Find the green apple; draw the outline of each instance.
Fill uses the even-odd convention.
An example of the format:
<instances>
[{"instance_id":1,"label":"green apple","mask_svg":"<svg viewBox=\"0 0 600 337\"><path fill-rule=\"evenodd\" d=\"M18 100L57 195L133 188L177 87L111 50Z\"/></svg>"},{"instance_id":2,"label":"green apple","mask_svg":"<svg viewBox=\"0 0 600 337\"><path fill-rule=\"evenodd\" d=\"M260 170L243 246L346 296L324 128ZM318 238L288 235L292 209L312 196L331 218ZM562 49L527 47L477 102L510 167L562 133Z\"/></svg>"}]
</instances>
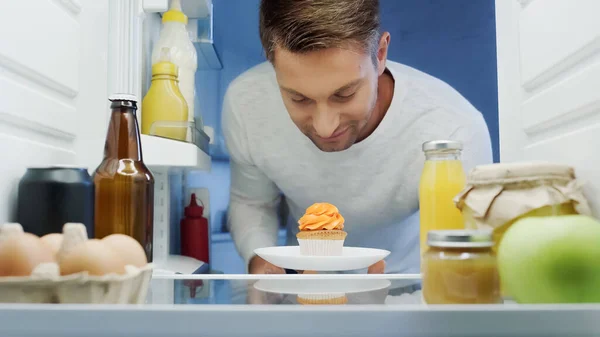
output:
<instances>
[{"instance_id":1,"label":"green apple","mask_svg":"<svg viewBox=\"0 0 600 337\"><path fill-rule=\"evenodd\" d=\"M519 303L600 303L600 222L590 217L581 215L525 218L515 222L505 234L498 249L498 264L500 276L505 290Z\"/></svg>"}]
</instances>

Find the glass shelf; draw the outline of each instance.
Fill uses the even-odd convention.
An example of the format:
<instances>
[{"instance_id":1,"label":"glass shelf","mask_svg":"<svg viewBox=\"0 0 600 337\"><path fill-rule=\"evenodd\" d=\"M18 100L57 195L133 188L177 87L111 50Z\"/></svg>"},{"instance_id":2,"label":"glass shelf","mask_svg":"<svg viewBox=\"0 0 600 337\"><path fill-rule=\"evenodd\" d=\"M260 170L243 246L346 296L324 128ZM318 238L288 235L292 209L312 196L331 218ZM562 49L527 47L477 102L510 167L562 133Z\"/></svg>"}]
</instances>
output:
<instances>
[{"instance_id":1,"label":"glass shelf","mask_svg":"<svg viewBox=\"0 0 600 337\"><path fill-rule=\"evenodd\" d=\"M146 305L0 304L0 335L29 337L40 336L56 337L87 336L102 337L107 336L152 337L157 336L186 337L197 335L216 337L345 336L410 337L423 336L463 337L467 336L490 337L596 337L600 329L600 304L584 305L520 305L513 303L489 305L461 305L429 306L421 302L419 275L366 275L362 274L294 275L243 275L206 274L202 275L156 275L153 279ZM311 302L327 302L331 305L310 305Z\"/></svg>"}]
</instances>

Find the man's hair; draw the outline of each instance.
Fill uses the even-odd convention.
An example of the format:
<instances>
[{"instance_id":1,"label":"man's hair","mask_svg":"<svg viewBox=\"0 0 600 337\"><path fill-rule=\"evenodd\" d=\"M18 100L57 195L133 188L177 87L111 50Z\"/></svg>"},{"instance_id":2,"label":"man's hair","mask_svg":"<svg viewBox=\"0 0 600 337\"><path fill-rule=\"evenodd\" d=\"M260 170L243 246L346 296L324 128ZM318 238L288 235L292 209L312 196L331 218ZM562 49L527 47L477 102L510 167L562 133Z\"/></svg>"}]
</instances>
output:
<instances>
[{"instance_id":1,"label":"man's hair","mask_svg":"<svg viewBox=\"0 0 600 337\"><path fill-rule=\"evenodd\" d=\"M278 47L294 53L303 53L330 48L358 48L363 51L371 53L375 61L379 38L380 21L379 14L379 0L261 0L259 29L261 41L268 60L274 62L274 48Z\"/></svg>"}]
</instances>

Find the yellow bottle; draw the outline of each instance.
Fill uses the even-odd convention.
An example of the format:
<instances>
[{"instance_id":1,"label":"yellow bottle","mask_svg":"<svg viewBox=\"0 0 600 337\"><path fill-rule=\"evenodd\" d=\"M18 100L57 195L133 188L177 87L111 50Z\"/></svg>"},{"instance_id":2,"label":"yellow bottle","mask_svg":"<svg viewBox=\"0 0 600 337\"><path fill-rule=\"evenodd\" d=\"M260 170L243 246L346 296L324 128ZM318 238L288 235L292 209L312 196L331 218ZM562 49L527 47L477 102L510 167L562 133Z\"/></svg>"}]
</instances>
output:
<instances>
[{"instance_id":1,"label":"yellow bottle","mask_svg":"<svg viewBox=\"0 0 600 337\"><path fill-rule=\"evenodd\" d=\"M176 122L188 122L188 106L178 87L178 67L173 63L168 61L166 57L168 49L163 49L163 59L152 66L152 81L148 92L142 102L142 133L178 140L185 141L188 127L184 123L178 124ZM154 122L155 124L153 132L150 132Z\"/></svg>"},{"instance_id":2,"label":"yellow bottle","mask_svg":"<svg viewBox=\"0 0 600 337\"><path fill-rule=\"evenodd\" d=\"M461 142L445 141L433 141L422 144L426 159L419 186L420 220L420 246L421 256L427 249L427 233L431 230L465 229L463 217L460 211L453 202L453 198L462 191L466 183L466 177L460 157L462 146Z\"/></svg>"}]
</instances>

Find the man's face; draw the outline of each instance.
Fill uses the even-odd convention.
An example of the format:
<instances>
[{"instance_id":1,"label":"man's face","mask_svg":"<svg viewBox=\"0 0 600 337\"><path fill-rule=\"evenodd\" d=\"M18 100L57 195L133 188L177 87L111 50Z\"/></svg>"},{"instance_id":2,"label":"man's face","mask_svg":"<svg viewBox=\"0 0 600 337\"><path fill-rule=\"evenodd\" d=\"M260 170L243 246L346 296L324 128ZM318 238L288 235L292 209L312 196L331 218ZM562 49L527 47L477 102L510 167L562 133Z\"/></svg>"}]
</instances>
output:
<instances>
[{"instance_id":1,"label":"man's face","mask_svg":"<svg viewBox=\"0 0 600 337\"><path fill-rule=\"evenodd\" d=\"M284 103L293 121L302 132L322 151L329 152L346 150L357 141L361 132L371 117L377 98L378 71L373 63L371 55L350 50L334 48L300 54L277 48L274 57L274 68Z\"/></svg>"}]
</instances>

